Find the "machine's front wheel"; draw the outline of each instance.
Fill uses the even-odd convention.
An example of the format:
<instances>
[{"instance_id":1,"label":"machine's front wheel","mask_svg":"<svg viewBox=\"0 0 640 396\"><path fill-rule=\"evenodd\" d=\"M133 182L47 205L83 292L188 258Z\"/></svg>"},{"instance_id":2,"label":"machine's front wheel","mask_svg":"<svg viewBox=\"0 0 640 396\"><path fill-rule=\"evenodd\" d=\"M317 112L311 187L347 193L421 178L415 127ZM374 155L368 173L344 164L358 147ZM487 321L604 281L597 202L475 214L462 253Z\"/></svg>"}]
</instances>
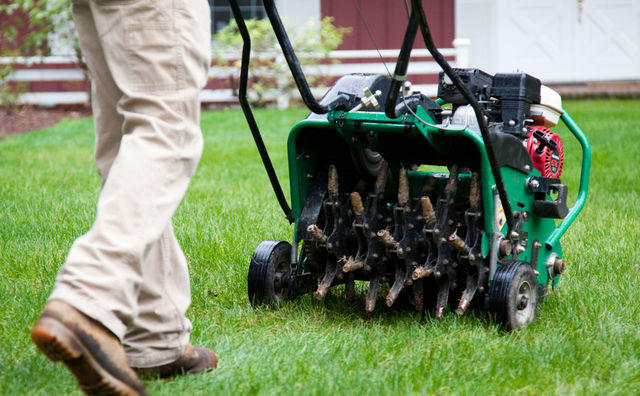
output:
<instances>
[{"instance_id":1,"label":"machine's front wheel","mask_svg":"<svg viewBox=\"0 0 640 396\"><path fill-rule=\"evenodd\" d=\"M497 317L502 322L508 326L510 330L519 329L530 323L535 319L536 315L538 299L537 288L537 281L533 270L528 263L521 261L513 261L505 265L501 265L496 271L494 279L489 291L489 305L490 309Z\"/></svg>"},{"instance_id":2,"label":"machine's front wheel","mask_svg":"<svg viewBox=\"0 0 640 396\"><path fill-rule=\"evenodd\" d=\"M291 251L291 246L288 242L276 240L267 240L260 243L254 252L249 266L248 275L248 295L249 299L252 304L271 303L278 302L288 297L288 287L285 277L289 274Z\"/></svg>"}]
</instances>

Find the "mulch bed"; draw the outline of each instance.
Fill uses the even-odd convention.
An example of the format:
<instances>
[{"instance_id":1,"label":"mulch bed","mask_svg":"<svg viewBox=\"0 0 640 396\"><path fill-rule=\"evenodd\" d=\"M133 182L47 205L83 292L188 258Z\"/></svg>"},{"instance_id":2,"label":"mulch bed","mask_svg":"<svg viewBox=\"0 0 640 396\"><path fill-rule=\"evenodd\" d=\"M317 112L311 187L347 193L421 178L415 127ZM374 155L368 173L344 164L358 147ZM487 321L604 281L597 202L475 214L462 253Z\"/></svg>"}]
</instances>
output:
<instances>
[{"instance_id":1,"label":"mulch bed","mask_svg":"<svg viewBox=\"0 0 640 396\"><path fill-rule=\"evenodd\" d=\"M76 118L88 116L92 113L86 108L77 106L71 107L59 107L48 109L31 106L25 106L11 111L0 107L0 138L10 135L43 129L53 126L66 118Z\"/></svg>"}]
</instances>

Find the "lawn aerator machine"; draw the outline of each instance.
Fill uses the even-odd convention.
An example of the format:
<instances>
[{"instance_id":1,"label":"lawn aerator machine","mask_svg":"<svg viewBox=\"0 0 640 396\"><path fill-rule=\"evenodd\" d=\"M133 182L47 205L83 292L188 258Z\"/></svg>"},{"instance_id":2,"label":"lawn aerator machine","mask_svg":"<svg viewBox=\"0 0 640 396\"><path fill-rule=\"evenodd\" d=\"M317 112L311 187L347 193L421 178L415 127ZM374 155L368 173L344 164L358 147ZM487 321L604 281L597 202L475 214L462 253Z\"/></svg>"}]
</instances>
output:
<instances>
[{"instance_id":1,"label":"lawn aerator machine","mask_svg":"<svg viewBox=\"0 0 640 396\"><path fill-rule=\"evenodd\" d=\"M487 310L511 329L521 328L535 319L538 302L559 279L565 268L559 241L584 206L587 197L590 163L590 145L584 133L561 106L560 96L526 73L488 74L478 69L453 69L434 45L421 2L414 0L393 76L356 74L342 76L318 102L314 99L272 0L262 2L301 95L311 114L292 128L287 142L292 208L286 202L246 97L251 42L237 0L229 1L244 42L239 93L241 104L278 200L288 220L295 225L293 242L270 240L261 242L252 256L248 272L248 293L251 303L272 302L314 292L318 299L324 298L330 288L343 284L347 299L355 299L355 281L368 281L365 312L373 312L382 289L387 307L401 300L420 310L435 308L435 316L440 319L450 305L461 315L471 306ZM406 92L406 78L410 55L418 29L435 61L441 66L437 101L418 93ZM583 148L579 192L574 206L567 208L567 186L560 181L564 158L562 140L550 128L561 119Z\"/></svg>"}]
</instances>

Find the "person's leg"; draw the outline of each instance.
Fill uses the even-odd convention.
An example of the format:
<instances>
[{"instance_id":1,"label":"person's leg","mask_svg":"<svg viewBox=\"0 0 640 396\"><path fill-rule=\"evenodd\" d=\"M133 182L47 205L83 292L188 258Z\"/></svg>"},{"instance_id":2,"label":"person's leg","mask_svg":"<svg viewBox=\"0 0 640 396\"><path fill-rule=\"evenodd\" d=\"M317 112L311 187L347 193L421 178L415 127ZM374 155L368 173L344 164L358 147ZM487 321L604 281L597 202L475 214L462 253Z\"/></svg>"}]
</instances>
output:
<instances>
[{"instance_id":1,"label":"person's leg","mask_svg":"<svg viewBox=\"0 0 640 396\"><path fill-rule=\"evenodd\" d=\"M217 358L213 352L204 348L195 348L188 342L192 324L185 318L185 312L190 303L189 279L186 259L173 232L173 225L169 223L143 263L143 268L150 268L140 291L138 303L139 313L123 340L129 364L140 374L167 377L186 372L198 372L217 367ZM170 290L184 290L186 293L171 293ZM153 271L153 268L162 268L162 271ZM178 356L175 351L181 351Z\"/></svg>"},{"instance_id":2,"label":"person's leg","mask_svg":"<svg viewBox=\"0 0 640 396\"><path fill-rule=\"evenodd\" d=\"M59 275L51 299L65 301L104 325L128 346L131 353L131 363L147 366L162 365L180 357L187 341L190 325L184 314L190 298L184 258L167 224L184 194L201 154L202 140L199 124L199 92L206 81L209 58L209 13L206 0L197 0L182 2L140 0L117 2L96 2L91 5L106 63L122 96L117 103L117 112L122 117L123 135L112 167L102 166L109 171L99 198L97 217L91 230L75 242ZM157 297L166 293L166 299ZM174 304L163 304L168 300Z\"/></svg>"},{"instance_id":3,"label":"person's leg","mask_svg":"<svg viewBox=\"0 0 640 396\"><path fill-rule=\"evenodd\" d=\"M123 341L129 364L133 367L147 367L160 365L174 361L179 357L189 340L190 331L192 327L190 322L184 315L190 303L190 289L187 262L175 236L170 222L143 261L142 268L145 280L140 287L138 301L138 314L129 327Z\"/></svg>"},{"instance_id":4,"label":"person's leg","mask_svg":"<svg viewBox=\"0 0 640 396\"><path fill-rule=\"evenodd\" d=\"M98 321L93 320L74 308L75 302L71 305L59 300L50 300L47 304L31 332L31 337L38 348L54 361L63 361L77 378L80 386L86 394L145 394L144 386L137 377L135 372L128 366L125 352L118 338ZM118 150L121 133L122 118L116 111L115 106L122 94L115 84L106 65L90 7L87 0L74 0L72 5L74 19L82 49L92 75L92 104L96 133L96 164L104 183L108 170Z\"/></svg>"},{"instance_id":5,"label":"person's leg","mask_svg":"<svg viewBox=\"0 0 640 396\"><path fill-rule=\"evenodd\" d=\"M95 163L103 185L106 181L112 164L118 152L122 135L122 127L124 119L117 111L117 104L122 95L118 88L113 81L104 61L102 53L99 53L98 58L100 60L99 67L90 68L90 70L103 70L105 71L92 77L91 85L92 95L92 109L94 121L95 135Z\"/></svg>"},{"instance_id":6,"label":"person's leg","mask_svg":"<svg viewBox=\"0 0 640 396\"><path fill-rule=\"evenodd\" d=\"M123 340L130 366L143 367L149 364L149 356L153 357L169 351L167 356L173 357L175 351L183 349L188 340L191 325L184 315L190 303L189 279L187 263L173 231L173 225L169 223L158 241L152 247L143 263L143 272L147 277L142 284L138 299L138 314L132 326L128 328ZM96 166L104 184L106 180L111 166L119 150L124 118L117 110L117 104L122 95L108 69L101 47L89 48L91 55L90 70L97 70L92 82L92 104L96 134L95 157ZM185 290L174 302L167 290Z\"/></svg>"},{"instance_id":7,"label":"person's leg","mask_svg":"<svg viewBox=\"0 0 640 396\"><path fill-rule=\"evenodd\" d=\"M138 315L128 329L122 341L126 351L129 364L136 367L144 367L149 365L149 356L154 357L167 353L172 359L177 350L182 350L188 341L191 324L185 317L185 312L190 303L190 289L187 262L173 231L173 226L170 221L158 241L150 248L149 253L142 263L145 279L138 295ZM92 103L96 135L95 158L96 165L104 185L112 164L118 152L122 135L123 118L116 109L117 103L122 94L108 71L92 81ZM96 55L100 62L90 69L103 70L107 67L102 52ZM181 290L185 292L177 296L174 301L168 291Z\"/></svg>"}]
</instances>

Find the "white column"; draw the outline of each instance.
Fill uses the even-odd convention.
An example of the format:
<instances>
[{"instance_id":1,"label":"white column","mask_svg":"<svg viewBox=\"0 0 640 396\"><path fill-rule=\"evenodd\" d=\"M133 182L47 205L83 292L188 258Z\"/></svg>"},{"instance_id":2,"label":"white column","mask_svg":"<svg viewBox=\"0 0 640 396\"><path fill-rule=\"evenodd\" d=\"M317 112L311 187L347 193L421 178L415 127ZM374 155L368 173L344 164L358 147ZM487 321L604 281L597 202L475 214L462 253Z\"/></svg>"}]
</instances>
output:
<instances>
[{"instance_id":1,"label":"white column","mask_svg":"<svg viewBox=\"0 0 640 396\"><path fill-rule=\"evenodd\" d=\"M319 21L321 17L321 0L277 0L276 4L280 15L287 25L298 26L305 24L310 20Z\"/></svg>"},{"instance_id":2,"label":"white column","mask_svg":"<svg viewBox=\"0 0 640 396\"><path fill-rule=\"evenodd\" d=\"M453 40L453 46L456 51L456 68L466 68L470 67L469 51L471 44L471 40L466 38L457 38Z\"/></svg>"}]
</instances>

